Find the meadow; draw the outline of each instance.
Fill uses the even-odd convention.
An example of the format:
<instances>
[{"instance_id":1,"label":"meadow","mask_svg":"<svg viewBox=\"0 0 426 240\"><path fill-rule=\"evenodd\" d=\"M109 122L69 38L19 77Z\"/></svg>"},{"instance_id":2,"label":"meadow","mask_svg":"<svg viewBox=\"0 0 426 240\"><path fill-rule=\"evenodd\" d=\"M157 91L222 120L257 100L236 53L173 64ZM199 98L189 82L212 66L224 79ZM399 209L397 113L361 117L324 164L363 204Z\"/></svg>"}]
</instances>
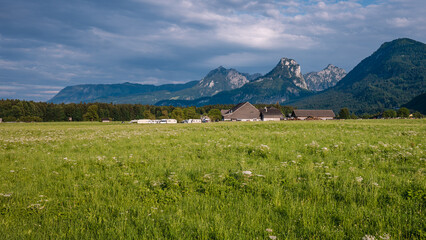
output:
<instances>
[{"instance_id":1,"label":"meadow","mask_svg":"<svg viewBox=\"0 0 426 240\"><path fill-rule=\"evenodd\" d=\"M426 239L425 213L426 201L426 120L400 120L300 121L155 125L136 125L113 123L0 123L0 239L403 239Z\"/></svg>"}]
</instances>

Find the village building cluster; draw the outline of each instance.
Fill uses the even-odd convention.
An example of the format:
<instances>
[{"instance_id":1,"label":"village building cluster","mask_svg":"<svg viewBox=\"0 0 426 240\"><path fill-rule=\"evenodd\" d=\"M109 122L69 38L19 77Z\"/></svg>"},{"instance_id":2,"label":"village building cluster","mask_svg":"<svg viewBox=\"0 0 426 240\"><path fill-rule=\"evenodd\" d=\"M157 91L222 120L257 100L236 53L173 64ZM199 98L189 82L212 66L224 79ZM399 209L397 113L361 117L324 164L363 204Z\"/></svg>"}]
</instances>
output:
<instances>
[{"instance_id":1,"label":"village building cluster","mask_svg":"<svg viewBox=\"0 0 426 240\"><path fill-rule=\"evenodd\" d=\"M222 120L225 121L270 121L293 120L331 120L335 118L335 113L331 110L294 110L290 116L285 117L280 110L274 107L266 107L258 109L254 106L248 102L244 102L238 104L231 109L225 109L221 110ZM129 121L130 123L147 124L173 124L177 123L177 119L163 119L159 120L143 119ZM204 116L200 119L187 119L181 122L184 123L201 123L210 122L210 119L206 116Z\"/></svg>"}]
</instances>

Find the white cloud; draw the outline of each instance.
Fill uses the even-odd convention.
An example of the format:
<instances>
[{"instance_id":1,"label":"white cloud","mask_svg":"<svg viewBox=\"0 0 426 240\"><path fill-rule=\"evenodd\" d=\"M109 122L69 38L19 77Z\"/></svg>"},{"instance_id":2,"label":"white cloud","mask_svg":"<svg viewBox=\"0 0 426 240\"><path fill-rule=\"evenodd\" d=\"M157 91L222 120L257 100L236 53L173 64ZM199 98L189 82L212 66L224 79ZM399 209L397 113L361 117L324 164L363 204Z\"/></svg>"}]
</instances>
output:
<instances>
[{"instance_id":1,"label":"white cloud","mask_svg":"<svg viewBox=\"0 0 426 240\"><path fill-rule=\"evenodd\" d=\"M213 68L220 66L224 66L228 68L245 67L250 66L259 62L260 61L266 61L270 60L267 56L263 56L258 54L247 52L242 52L240 53L231 53L229 54L216 56L209 59L202 63L199 64L201 64L208 67Z\"/></svg>"},{"instance_id":2,"label":"white cloud","mask_svg":"<svg viewBox=\"0 0 426 240\"><path fill-rule=\"evenodd\" d=\"M387 22L388 23L391 25L396 26L394 27L399 27L399 28L408 26L410 23L410 22L407 18L403 17L402 18L398 17L396 18L388 19Z\"/></svg>"}]
</instances>

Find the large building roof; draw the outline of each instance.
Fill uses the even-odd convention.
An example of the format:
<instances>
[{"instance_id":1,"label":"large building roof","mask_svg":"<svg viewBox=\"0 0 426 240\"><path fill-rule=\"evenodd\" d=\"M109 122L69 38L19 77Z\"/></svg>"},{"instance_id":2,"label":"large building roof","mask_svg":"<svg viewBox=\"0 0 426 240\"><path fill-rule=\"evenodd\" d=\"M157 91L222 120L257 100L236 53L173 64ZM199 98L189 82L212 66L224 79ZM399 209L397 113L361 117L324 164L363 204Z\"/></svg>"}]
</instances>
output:
<instances>
[{"instance_id":1,"label":"large building roof","mask_svg":"<svg viewBox=\"0 0 426 240\"><path fill-rule=\"evenodd\" d=\"M331 110L293 110L293 116L298 117L335 117L335 115L333 111Z\"/></svg>"},{"instance_id":2,"label":"large building roof","mask_svg":"<svg viewBox=\"0 0 426 240\"><path fill-rule=\"evenodd\" d=\"M260 113L265 117L277 117L281 118L283 116L282 112L278 109L274 107L267 107L259 109Z\"/></svg>"},{"instance_id":3,"label":"large building roof","mask_svg":"<svg viewBox=\"0 0 426 240\"><path fill-rule=\"evenodd\" d=\"M248 102L238 103L235 107L227 111L220 111L222 112L222 116L226 119L233 119L237 120L242 119L258 119L259 117L259 110L253 106L253 105Z\"/></svg>"}]
</instances>

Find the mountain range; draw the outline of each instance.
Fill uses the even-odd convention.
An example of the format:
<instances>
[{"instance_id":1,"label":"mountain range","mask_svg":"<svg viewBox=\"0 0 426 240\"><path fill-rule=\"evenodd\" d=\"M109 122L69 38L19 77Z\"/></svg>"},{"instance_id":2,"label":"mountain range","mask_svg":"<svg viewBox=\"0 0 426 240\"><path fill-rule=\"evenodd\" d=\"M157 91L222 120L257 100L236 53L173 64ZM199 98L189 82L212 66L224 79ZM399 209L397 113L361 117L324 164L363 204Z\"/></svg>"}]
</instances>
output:
<instances>
[{"instance_id":1,"label":"mountain range","mask_svg":"<svg viewBox=\"0 0 426 240\"><path fill-rule=\"evenodd\" d=\"M161 100L167 99L174 100L193 100L202 97L211 96L219 92L238 88L262 75L258 73L254 74L241 73L233 69L226 69L221 66L211 71L202 79L198 81L191 81L184 84L167 84L158 86L147 84L124 83L120 84L89 84L70 86L63 89L47 102L58 103L101 102L110 103L110 102L119 104L124 103L154 104Z\"/></svg>"},{"instance_id":2,"label":"mountain range","mask_svg":"<svg viewBox=\"0 0 426 240\"><path fill-rule=\"evenodd\" d=\"M114 103L130 103L153 104L162 105L166 104L173 105L186 105L198 100L196 99L206 99L217 94L220 94L211 100L211 104L249 100L247 101L264 102L277 101L281 102L299 96L299 91L303 91L303 95L308 95L311 91L317 91L317 89L331 86L340 80L345 74L344 70L330 64L327 68L317 73L314 72L308 73L306 81L301 73L300 66L292 59L283 58L275 68L267 74L263 76L259 73L253 74L241 73L234 69L227 69L221 66L209 72L205 77L198 81L192 81L185 84L168 84L159 86L129 83L117 84L90 84L70 86L63 89L48 102L55 103L101 102ZM245 96L245 91L251 92L251 96ZM286 78L292 79L292 83L286 82ZM241 96L230 96L236 92ZM309 86L314 86L315 88L309 90ZM228 96L223 99L218 99L225 95ZM281 97L280 92L286 93ZM228 93L226 92L233 90L235 92Z\"/></svg>"},{"instance_id":3,"label":"mountain range","mask_svg":"<svg viewBox=\"0 0 426 240\"><path fill-rule=\"evenodd\" d=\"M361 61L356 67L347 74L345 70L329 64L326 68L318 72L311 72L303 75L299 64L294 59L282 58L270 72L264 75L241 73L234 69L228 69L220 67L209 72L203 79L182 84L168 84L159 86L127 83L121 84L103 84L81 85L67 87L60 91L50 102L58 103L63 102L97 102L130 103L183 106L198 106L216 104L235 104L240 102L249 101L253 103L279 103L307 109L332 109L337 112L340 108L346 107L357 113L371 113L386 109L399 107L425 92L426 62L425 58L426 52L424 43L404 38L385 43L370 56Z\"/></svg>"},{"instance_id":4,"label":"mountain range","mask_svg":"<svg viewBox=\"0 0 426 240\"><path fill-rule=\"evenodd\" d=\"M275 68L263 76L251 82L247 83L241 87L233 90L220 92L210 97L201 98L189 101L169 100L164 100L157 103L159 105L168 105L187 106L192 105L199 106L204 105L221 104L236 103L248 101L255 103L268 103L285 102L290 99L294 99L310 95L312 91L308 90L307 84L301 72L300 66L294 59L282 58L276 66Z\"/></svg>"}]
</instances>

